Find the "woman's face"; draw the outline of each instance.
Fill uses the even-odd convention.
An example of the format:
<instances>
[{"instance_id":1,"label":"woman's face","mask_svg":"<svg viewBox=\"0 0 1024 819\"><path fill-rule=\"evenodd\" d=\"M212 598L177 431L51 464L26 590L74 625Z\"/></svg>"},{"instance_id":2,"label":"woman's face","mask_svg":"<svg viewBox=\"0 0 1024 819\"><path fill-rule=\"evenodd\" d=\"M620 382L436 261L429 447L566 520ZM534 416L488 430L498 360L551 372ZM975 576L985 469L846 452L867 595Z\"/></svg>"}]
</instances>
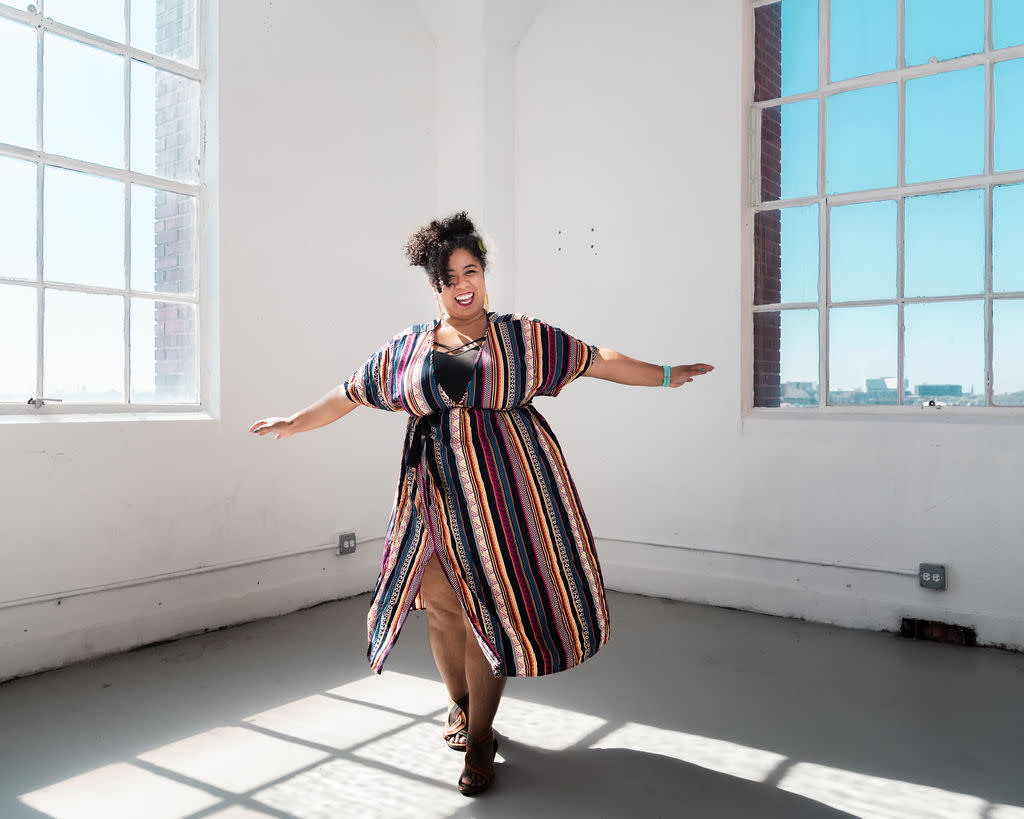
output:
<instances>
[{"instance_id":1,"label":"woman's face","mask_svg":"<svg viewBox=\"0 0 1024 819\"><path fill-rule=\"evenodd\" d=\"M443 285L438 297L446 314L454 319L467 319L472 318L484 310L484 301L486 290L484 272L478 259L470 252L461 247L451 252L446 270L451 284Z\"/></svg>"}]
</instances>

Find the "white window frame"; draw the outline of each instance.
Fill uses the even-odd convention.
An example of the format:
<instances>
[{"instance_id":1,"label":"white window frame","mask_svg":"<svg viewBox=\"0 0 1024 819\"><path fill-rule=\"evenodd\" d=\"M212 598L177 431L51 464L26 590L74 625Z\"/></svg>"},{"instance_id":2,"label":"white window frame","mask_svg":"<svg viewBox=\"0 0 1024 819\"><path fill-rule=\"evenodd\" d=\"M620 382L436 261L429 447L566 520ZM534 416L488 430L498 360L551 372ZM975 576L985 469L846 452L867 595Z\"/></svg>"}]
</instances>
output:
<instances>
[{"instance_id":1,"label":"white window frame","mask_svg":"<svg viewBox=\"0 0 1024 819\"><path fill-rule=\"evenodd\" d=\"M744 413L763 416L896 415L907 416L907 408L921 408L920 402L904 402L904 306L910 304L984 300L985 318L985 406L925 407L929 410L946 410L949 416L972 416L1024 418L1024 407L994 406L992 375L993 301L1024 298L1024 292L992 292L992 191L995 186L1024 182L1024 170L997 173L993 169L993 64L1024 57L1024 45L993 50L993 0L985 0L985 44L983 53L909 67L905 64L905 0L897 0L897 69L835 82L829 81L831 0L818 0L818 85L814 91L760 101L754 101L756 9L782 0L750 0L745 19L746 51L744 88L749 116L747 162L748 197L745 224L744 284L743 291L745 310ZM897 294L896 298L840 302L839 307L898 306L897 403L889 405L829 405L829 311L833 306L829 290L830 210L835 206L895 199L897 203ZM985 65L985 172L979 175L921 183L905 183L905 113L907 80ZM985 290L980 294L934 297L905 297L904 292L904 217L906 197L969 189L985 189ZM825 178L827 98L839 92L897 83L898 109L897 182L896 186L839 194L826 194ZM799 407L754 407L753 380L755 353L752 326L752 314L817 308L819 336L818 405ZM818 204L819 255L818 300L754 305L754 216L757 212ZM761 130L763 109L805 100L818 100L818 138L817 195L761 202Z\"/></svg>"},{"instance_id":2,"label":"white window frame","mask_svg":"<svg viewBox=\"0 0 1024 819\"><path fill-rule=\"evenodd\" d=\"M0 402L0 416L30 417L69 414L106 415L150 413L205 413L210 403L207 357L208 342L203 297L207 265L208 186L206 178L207 90L207 0L195 0L196 66L192 66L57 22L43 15L46 11L24 11L0 4L0 17L35 27L37 40L36 89L36 145L43 146L43 48L46 31L115 54L123 59L124 129L124 169L116 168L1 142L0 155L36 163L36 276L34 280L0 278L0 284L34 288L37 298L36 355L36 395L24 404ZM124 234L124 287L114 288L44 281L43 256L43 185L46 166L83 172L125 183ZM124 297L124 401L116 403L58 402L40 392L43 388L44 331L44 289ZM131 171L131 67L133 60L199 83L199 135L198 180L192 183ZM196 280L193 294L165 293L131 288L131 216L130 197L131 183L196 198ZM131 300L134 296L150 301L193 305L195 310L197 403L144 403L131 401L130 384L131 341ZM125 0L125 33L131 34L131 0Z\"/></svg>"}]
</instances>

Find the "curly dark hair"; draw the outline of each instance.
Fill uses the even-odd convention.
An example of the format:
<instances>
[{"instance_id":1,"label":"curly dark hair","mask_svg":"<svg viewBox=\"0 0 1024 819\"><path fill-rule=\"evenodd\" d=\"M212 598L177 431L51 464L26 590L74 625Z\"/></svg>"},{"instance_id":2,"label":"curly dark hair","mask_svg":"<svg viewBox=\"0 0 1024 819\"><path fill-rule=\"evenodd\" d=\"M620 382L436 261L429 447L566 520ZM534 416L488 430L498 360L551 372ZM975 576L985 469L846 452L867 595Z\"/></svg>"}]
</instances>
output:
<instances>
[{"instance_id":1,"label":"curly dark hair","mask_svg":"<svg viewBox=\"0 0 1024 819\"><path fill-rule=\"evenodd\" d=\"M482 270L486 269L487 250L472 221L464 210L440 220L434 220L417 230L406 243L405 252L411 265L423 267L431 284L439 293L445 285L450 284L450 277L446 270L450 254L457 249L465 249L477 259Z\"/></svg>"}]
</instances>

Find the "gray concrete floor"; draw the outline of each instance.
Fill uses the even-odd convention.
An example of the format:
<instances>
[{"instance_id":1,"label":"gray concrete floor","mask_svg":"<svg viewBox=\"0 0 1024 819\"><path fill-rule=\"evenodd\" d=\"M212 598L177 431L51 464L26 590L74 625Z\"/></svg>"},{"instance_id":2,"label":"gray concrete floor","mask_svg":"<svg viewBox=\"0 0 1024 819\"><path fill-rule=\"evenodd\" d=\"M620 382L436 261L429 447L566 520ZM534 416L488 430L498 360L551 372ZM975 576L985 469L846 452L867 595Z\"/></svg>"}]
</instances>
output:
<instances>
[{"instance_id":1,"label":"gray concrete floor","mask_svg":"<svg viewBox=\"0 0 1024 819\"><path fill-rule=\"evenodd\" d=\"M5 819L125 819L362 817L678 817L720 819L820 819L849 816L895 819L1021 819L1024 815L1024 656L988 649L964 649L751 614L612 593L613 637L607 648L578 669L543 679L510 680L496 725L501 737L495 785L485 796L467 800L454 789L462 757L443 746L439 733L446 702L428 651L423 615L413 615L381 678L369 673L363 656L366 596L86 663L0 685L0 818Z\"/></svg>"}]
</instances>

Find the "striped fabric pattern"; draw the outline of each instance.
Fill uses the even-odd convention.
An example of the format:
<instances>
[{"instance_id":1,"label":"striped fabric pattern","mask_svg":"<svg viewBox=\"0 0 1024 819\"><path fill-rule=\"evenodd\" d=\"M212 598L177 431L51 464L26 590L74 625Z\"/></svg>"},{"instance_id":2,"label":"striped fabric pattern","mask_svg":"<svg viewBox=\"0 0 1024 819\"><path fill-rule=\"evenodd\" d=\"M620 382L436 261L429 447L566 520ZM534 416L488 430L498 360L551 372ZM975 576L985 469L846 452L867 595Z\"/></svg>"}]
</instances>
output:
<instances>
[{"instance_id":1,"label":"striped fabric pattern","mask_svg":"<svg viewBox=\"0 0 1024 819\"><path fill-rule=\"evenodd\" d=\"M434 378L431 353L437 322L417 325L392 338L344 383L346 394L355 403L410 415L402 458L402 469L386 534L382 564L368 618L368 658L375 671L380 672L410 610L422 606L418 593L425 564L434 553L473 625L481 648L498 676L537 676L565 670L593 655L609 638L609 622L602 578L591 532L558 441L547 422L531 403L535 395L556 395L590 366L595 349L555 327L525 316L491 314L483 346L464 396L454 403Z\"/></svg>"}]
</instances>

